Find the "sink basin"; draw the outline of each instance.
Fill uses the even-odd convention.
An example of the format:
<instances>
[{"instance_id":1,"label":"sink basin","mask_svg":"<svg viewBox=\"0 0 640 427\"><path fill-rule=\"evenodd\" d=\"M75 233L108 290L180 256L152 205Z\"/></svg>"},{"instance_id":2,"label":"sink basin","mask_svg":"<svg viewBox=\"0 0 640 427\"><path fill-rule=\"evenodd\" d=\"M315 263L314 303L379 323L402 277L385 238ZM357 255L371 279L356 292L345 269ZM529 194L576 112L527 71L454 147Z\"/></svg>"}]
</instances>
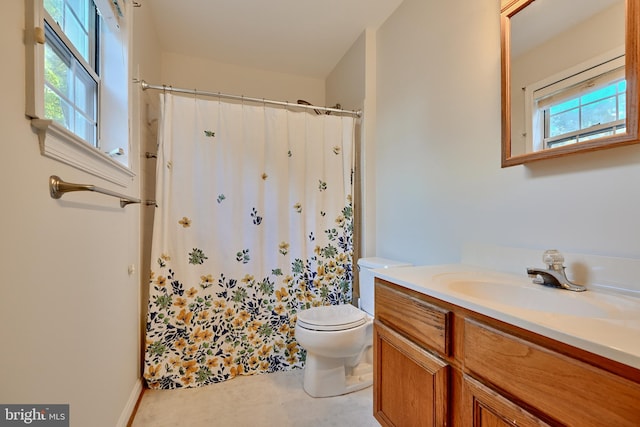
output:
<instances>
[{"instance_id":1,"label":"sink basin","mask_svg":"<svg viewBox=\"0 0 640 427\"><path fill-rule=\"evenodd\" d=\"M619 319L628 318L637 314L640 307L635 301L630 301L623 297L590 291L578 293L560 289L546 287L531 283L529 278L497 274L489 274L485 275L452 273L439 275L436 279L450 291L465 299L471 299L487 305L499 304L513 308L580 317Z\"/></svg>"}]
</instances>

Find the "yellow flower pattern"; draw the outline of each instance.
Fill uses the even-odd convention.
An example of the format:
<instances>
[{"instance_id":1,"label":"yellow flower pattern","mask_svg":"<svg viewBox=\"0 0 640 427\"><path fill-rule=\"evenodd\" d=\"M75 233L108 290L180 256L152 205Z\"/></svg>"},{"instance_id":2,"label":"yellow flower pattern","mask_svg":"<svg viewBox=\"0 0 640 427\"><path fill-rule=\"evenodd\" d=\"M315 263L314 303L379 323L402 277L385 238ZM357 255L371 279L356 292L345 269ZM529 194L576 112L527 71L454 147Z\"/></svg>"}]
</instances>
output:
<instances>
[{"instance_id":1,"label":"yellow flower pattern","mask_svg":"<svg viewBox=\"0 0 640 427\"><path fill-rule=\"evenodd\" d=\"M351 196L339 212L320 212L323 218L326 214L325 230L318 230L307 237L306 246L313 251L306 258L296 257L300 242L287 236L271 242L265 251L274 252L267 259L277 260L278 265L266 266L267 275L252 266L254 250L243 252L237 262L247 265L237 278L227 272L217 271L211 262L220 255L205 248L185 247L185 254L171 247L159 251L151 258L157 261L152 268L149 281L150 291L148 311L144 377L151 389L170 389L199 386L227 380L236 376L279 371L304 367L306 352L297 343L294 334L298 311L317 306L347 303L351 301L353 226ZM182 212L169 223L180 233L191 235L198 232L202 217L195 214L190 218ZM268 213L255 209L246 215L253 228L269 227ZM302 219L303 204L293 201L286 203L286 211ZM247 248L228 248L233 257ZM214 204L223 208L235 195L226 192L229 201ZM265 173L255 179L272 181ZM322 180L319 191L330 191ZM340 147L330 147L336 155L341 153ZM188 274L181 270L183 265L193 270ZM305 216L312 206L305 203ZM324 238L315 240L321 233ZM194 278L188 282L183 277Z\"/></svg>"}]
</instances>

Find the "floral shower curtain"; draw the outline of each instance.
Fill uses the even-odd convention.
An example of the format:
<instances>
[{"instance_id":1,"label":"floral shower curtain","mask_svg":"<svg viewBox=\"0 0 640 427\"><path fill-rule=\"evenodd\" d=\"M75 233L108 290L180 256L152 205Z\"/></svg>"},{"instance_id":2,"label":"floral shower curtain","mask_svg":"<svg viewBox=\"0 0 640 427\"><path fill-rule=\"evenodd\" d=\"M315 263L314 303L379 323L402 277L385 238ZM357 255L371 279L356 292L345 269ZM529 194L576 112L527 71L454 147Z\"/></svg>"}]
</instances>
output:
<instances>
[{"instance_id":1,"label":"floral shower curtain","mask_svg":"<svg viewBox=\"0 0 640 427\"><path fill-rule=\"evenodd\" d=\"M314 306L351 302L352 266L352 192L354 118L296 112L261 105L255 106L164 94L162 101L162 123L159 137L156 198L158 205L154 223L150 291L146 330L145 379L150 387L167 389L199 386L221 381L240 375L281 371L303 366L305 354L295 341L294 330L297 311Z\"/></svg>"}]
</instances>

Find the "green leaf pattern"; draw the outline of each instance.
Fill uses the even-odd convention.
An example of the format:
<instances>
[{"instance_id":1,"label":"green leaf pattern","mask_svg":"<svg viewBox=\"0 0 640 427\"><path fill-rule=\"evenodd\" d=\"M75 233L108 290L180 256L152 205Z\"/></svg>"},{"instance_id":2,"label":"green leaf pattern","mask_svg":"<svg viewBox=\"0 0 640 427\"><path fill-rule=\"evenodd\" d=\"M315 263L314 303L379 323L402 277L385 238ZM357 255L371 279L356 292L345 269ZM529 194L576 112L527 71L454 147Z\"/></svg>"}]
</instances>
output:
<instances>
[{"instance_id":1,"label":"green leaf pattern","mask_svg":"<svg viewBox=\"0 0 640 427\"><path fill-rule=\"evenodd\" d=\"M151 291L147 329L147 345L144 374L150 388L170 389L203 385L223 381L241 374L265 373L303 367L306 354L295 341L294 332L297 311L315 306L347 303L351 302L352 262L352 217L341 214L342 218L338 226L324 231L329 236L329 244L316 248L313 256L308 259L295 258L291 263L289 272L277 267L270 269L271 274L257 280L250 275L234 279L221 273L217 282L211 274L200 276L199 283L183 284L178 280L169 257L163 258L152 275L150 283ZM195 247L188 255L192 269L207 262L207 256ZM235 253L241 262L251 263L247 250ZM344 211L351 213L350 200Z\"/></svg>"},{"instance_id":2,"label":"green leaf pattern","mask_svg":"<svg viewBox=\"0 0 640 427\"><path fill-rule=\"evenodd\" d=\"M350 303L352 298L353 214L352 199L327 171L303 178L312 186L319 185L313 195L296 194L289 201L261 192L278 181L278 169L250 168L243 163L246 175L235 175L214 185L197 175L203 190L197 196L207 206L206 210L175 203L167 214L160 208L170 232L169 237L158 240L168 247L154 248L149 283L149 299L146 327L144 378L151 389L172 389L201 386L227 380L236 376L281 371L304 367L306 352L296 342L294 331L298 311L317 306ZM208 124L206 130L196 129L188 139L206 150L228 150L233 144L217 144L229 140L225 130ZM305 156L304 149L292 144L281 151L280 162L300 162ZM176 157L164 159L173 171L160 170L168 176L196 168ZM335 141L327 145L326 158L343 167L342 157L351 150L336 148ZM238 193L251 186L260 195L254 199ZM298 225L301 236L290 234ZM221 165L234 173L230 162ZM282 228L286 228L281 236L274 232ZM180 139L181 150L187 141ZM226 218L215 223L214 218ZM323 120L334 119L327 115Z\"/></svg>"}]
</instances>

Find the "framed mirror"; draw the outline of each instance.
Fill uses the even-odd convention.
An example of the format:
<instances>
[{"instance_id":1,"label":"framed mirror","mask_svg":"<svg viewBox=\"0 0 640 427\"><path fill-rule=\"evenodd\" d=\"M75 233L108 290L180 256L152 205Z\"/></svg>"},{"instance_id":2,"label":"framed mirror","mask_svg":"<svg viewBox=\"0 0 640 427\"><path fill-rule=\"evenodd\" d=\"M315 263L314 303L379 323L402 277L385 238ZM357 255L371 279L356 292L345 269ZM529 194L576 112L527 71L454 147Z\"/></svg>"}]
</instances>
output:
<instances>
[{"instance_id":1,"label":"framed mirror","mask_svg":"<svg viewBox=\"0 0 640 427\"><path fill-rule=\"evenodd\" d=\"M502 0L501 23L502 167L510 166L582 152L600 150L639 142L638 120L640 99L638 84L640 61L640 0Z\"/></svg>"}]
</instances>

